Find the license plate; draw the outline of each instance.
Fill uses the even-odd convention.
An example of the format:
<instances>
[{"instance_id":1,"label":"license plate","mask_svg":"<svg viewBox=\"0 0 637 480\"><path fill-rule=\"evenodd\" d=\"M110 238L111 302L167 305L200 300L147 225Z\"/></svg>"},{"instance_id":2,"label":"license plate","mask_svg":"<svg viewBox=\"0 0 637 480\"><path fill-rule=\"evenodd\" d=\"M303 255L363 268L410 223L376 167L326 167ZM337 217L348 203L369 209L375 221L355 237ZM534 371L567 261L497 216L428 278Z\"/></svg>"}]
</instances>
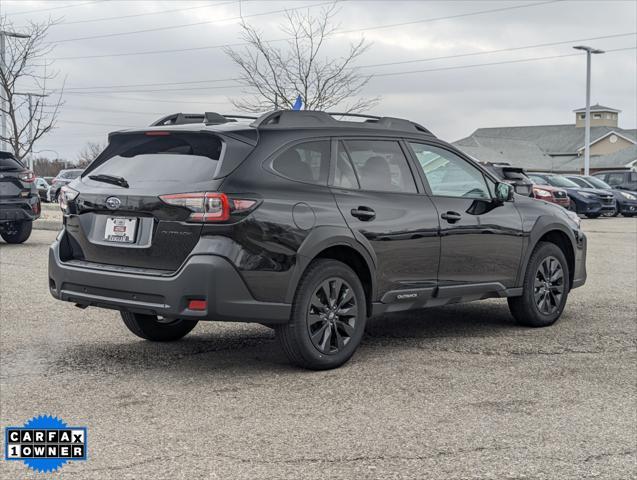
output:
<instances>
[{"instance_id":1,"label":"license plate","mask_svg":"<svg viewBox=\"0 0 637 480\"><path fill-rule=\"evenodd\" d=\"M137 224L137 218L111 217L106 219L105 236L105 240L107 241L119 243L133 243L135 240L135 236Z\"/></svg>"}]
</instances>

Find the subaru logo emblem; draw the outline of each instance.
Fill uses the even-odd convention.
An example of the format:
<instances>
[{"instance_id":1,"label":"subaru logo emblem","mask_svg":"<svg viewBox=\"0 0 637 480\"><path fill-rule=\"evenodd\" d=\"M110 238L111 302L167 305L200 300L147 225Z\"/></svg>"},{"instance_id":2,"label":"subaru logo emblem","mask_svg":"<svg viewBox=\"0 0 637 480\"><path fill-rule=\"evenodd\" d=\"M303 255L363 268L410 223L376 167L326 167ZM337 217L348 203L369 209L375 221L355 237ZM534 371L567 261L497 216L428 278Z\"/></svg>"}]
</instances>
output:
<instances>
[{"instance_id":1,"label":"subaru logo emblem","mask_svg":"<svg viewBox=\"0 0 637 480\"><path fill-rule=\"evenodd\" d=\"M106 205L108 209L114 210L118 209L121 205L121 201L119 198L115 197L110 197L106 199Z\"/></svg>"}]
</instances>

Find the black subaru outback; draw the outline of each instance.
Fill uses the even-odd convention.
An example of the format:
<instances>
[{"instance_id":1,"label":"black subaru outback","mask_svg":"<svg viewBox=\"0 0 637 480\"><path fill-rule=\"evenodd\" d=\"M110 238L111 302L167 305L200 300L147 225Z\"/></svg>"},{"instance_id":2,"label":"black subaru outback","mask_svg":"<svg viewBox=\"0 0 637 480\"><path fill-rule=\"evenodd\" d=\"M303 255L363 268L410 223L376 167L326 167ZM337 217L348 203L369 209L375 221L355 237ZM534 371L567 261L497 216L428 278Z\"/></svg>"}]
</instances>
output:
<instances>
[{"instance_id":1,"label":"black subaru outback","mask_svg":"<svg viewBox=\"0 0 637 480\"><path fill-rule=\"evenodd\" d=\"M126 326L138 337L156 341L176 340L188 334L200 320L257 322L273 327L291 362L312 369L329 369L347 362L361 342L367 320L371 315L497 297L507 297L513 317L522 325L537 327L552 325L562 314L570 290L585 284L586 238L574 216L561 207L513 193L512 185L498 182L492 174L417 123L390 117L364 117L364 121L343 121L326 112L274 111L250 122L212 114L189 120L179 115L154 127L112 133L106 150L77 179L61 190L60 202L64 212L64 227L50 249L49 279L51 295L82 307L93 306L119 310Z\"/></svg>"}]
</instances>

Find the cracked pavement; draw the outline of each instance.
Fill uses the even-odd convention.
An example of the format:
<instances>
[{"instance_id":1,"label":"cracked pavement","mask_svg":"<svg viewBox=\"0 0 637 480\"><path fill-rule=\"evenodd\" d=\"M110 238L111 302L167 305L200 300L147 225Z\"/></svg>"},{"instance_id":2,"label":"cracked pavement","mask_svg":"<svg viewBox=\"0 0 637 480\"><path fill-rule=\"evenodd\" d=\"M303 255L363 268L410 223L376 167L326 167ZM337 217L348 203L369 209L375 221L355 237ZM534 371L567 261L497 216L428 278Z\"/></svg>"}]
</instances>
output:
<instances>
[{"instance_id":1,"label":"cracked pavement","mask_svg":"<svg viewBox=\"0 0 637 480\"><path fill-rule=\"evenodd\" d=\"M561 479L637 479L636 321L637 315L637 220L620 218L582 221L589 238L588 283L571 293L563 318L550 329L531 329L514 326L505 301L494 300L385 316L372 320L359 351L345 367L327 372L311 372L289 367L270 330L259 325L202 323L182 341L165 345L145 343L127 331L116 312L91 308L81 310L52 298L47 289L47 249L56 233L37 230L24 246L0 245L0 426L19 425L36 414L55 414L71 425L88 426L88 462L68 462L55 477L78 479L330 478ZM45 478L29 471L21 462L2 462L0 479Z\"/></svg>"}]
</instances>

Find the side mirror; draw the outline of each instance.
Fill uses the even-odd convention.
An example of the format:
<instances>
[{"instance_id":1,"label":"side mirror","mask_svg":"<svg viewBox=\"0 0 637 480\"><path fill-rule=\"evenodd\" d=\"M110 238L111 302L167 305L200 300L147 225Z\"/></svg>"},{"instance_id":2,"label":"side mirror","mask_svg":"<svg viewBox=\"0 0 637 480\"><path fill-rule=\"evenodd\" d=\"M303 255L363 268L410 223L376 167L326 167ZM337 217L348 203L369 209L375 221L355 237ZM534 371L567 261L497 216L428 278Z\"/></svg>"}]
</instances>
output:
<instances>
[{"instance_id":1,"label":"side mirror","mask_svg":"<svg viewBox=\"0 0 637 480\"><path fill-rule=\"evenodd\" d=\"M513 186L507 183L502 182L498 182L495 187L495 197L497 201L502 202L509 201L513 200L514 190Z\"/></svg>"}]
</instances>

